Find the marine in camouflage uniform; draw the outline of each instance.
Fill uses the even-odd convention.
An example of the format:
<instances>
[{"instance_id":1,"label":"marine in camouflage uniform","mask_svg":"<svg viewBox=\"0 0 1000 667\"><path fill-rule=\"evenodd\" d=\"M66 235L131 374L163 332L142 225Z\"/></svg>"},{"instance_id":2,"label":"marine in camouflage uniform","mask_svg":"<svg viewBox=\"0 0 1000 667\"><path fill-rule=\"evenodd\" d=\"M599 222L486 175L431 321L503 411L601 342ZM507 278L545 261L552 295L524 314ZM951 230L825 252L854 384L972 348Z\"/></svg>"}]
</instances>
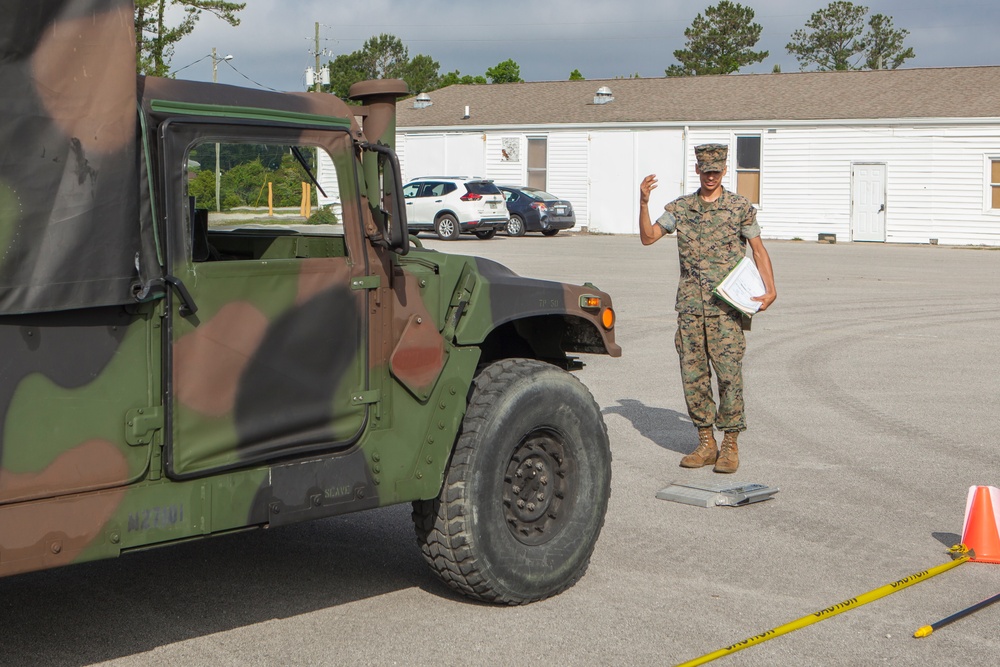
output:
<instances>
[{"instance_id":1,"label":"marine in camouflage uniform","mask_svg":"<svg viewBox=\"0 0 1000 667\"><path fill-rule=\"evenodd\" d=\"M746 197L724 190L720 182L726 172L727 146L709 143L695 148L701 186L698 191L670 202L653 226L648 211L649 192L656 187L654 175L645 178L641 186L640 233L645 246L667 234L677 231L680 272L677 295L678 326L675 341L689 416L699 432L699 444L696 450L681 460L682 467L698 467L714 464L717 472L735 472L738 467L737 434L746 430L743 396L742 361L746 347L741 313L713 295L712 291L745 255L748 242L768 292L759 299L763 311L776 297L770 260L761 240L754 207ZM725 433L721 453L717 448L713 427ZM719 401L714 400L711 381L713 367L717 378Z\"/></svg>"}]
</instances>

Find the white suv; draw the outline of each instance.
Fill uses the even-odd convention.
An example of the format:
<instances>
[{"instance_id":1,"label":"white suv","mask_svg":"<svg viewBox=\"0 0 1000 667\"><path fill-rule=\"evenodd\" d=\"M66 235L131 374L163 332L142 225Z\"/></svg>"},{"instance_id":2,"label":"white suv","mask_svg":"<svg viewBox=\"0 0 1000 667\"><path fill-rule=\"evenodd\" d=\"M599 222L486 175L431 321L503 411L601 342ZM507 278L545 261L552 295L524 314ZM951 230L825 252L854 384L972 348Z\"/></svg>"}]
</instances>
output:
<instances>
[{"instance_id":1,"label":"white suv","mask_svg":"<svg viewBox=\"0 0 1000 667\"><path fill-rule=\"evenodd\" d=\"M456 240L460 233L472 233L482 240L492 238L498 230L505 229L509 219L504 196L492 181L479 178L461 177L420 177L404 185L403 194L406 205L408 227L413 232L434 230L441 239Z\"/></svg>"}]
</instances>

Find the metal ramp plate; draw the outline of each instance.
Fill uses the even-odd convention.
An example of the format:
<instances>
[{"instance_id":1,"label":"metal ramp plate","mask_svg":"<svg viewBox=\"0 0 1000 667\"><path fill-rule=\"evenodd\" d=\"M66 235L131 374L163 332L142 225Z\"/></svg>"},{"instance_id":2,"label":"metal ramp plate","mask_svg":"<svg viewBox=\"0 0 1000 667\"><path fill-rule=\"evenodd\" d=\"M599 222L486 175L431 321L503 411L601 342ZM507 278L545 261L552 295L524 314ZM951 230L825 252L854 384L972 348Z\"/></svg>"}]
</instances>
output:
<instances>
[{"instance_id":1,"label":"metal ramp plate","mask_svg":"<svg viewBox=\"0 0 1000 667\"><path fill-rule=\"evenodd\" d=\"M702 507L725 506L741 506L766 500L774 496L780 489L754 483L728 482L714 484L708 483L682 482L675 481L655 494L657 498Z\"/></svg>"}]
</instances>

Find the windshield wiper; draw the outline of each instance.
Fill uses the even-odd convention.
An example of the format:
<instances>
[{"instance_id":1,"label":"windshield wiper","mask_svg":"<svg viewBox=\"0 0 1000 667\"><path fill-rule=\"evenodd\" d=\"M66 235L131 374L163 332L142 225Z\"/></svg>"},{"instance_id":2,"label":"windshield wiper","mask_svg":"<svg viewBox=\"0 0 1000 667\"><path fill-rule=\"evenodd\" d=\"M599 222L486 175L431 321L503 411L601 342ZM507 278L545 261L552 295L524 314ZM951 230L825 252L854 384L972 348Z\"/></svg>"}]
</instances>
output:
<instances>
[{"instance_id":1,"label":"windshield wiper","mask_svg":"<svg viewBox=\"0 0 1000 667\"><path fill-rule=\"evenodd\" d=\"M300 150L297 146L291 146L290 148L293 155L305 170L312 183L324 197L328 197L325 192L312 172Z\"/></svg>"}]
</instances>

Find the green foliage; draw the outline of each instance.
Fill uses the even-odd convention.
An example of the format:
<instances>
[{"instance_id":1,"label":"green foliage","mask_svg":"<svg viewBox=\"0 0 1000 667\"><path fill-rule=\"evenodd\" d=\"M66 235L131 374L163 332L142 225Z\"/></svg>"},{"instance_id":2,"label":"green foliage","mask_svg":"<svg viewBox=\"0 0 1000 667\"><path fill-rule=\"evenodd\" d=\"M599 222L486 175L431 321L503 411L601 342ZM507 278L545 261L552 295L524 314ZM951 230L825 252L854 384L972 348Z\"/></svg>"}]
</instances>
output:
<instances>
[{"instance_id":1,"label":"green foliage","mask_svg":"<svg viewBox=\"0 0 1000 667\"><path fill-rule=\"evenodd\" d=\"M273 203L275 207L289 207L300 206L303 182L310 182L307 172L295 158L287 147L268 145L242 145L222 144L220 154L220 163L223 167L220 186L220 193L223 210L246 206L263 206L267 204L267 182L272 183ZM191 152L192 159L198 150L202 167L188 182L188 194L195 197L198 208L216 209L215 192L216 182L214 168L214 144L203 144ZM303 149L302 154L311 163L316 153L311 149ZM313 185L311 198L314 204L317 200L317 191Z\"/></svg>"},{"instance_id":2,"label":"green foliage","mask_svg":"<svg viewBox=\"0 0 1000 667\"><path fill-rule=\"evenodd\" d=\"M665 72L667 76L688 76L732 73L747 65L761 62L769 55L769 51L756 51L752 50L759 40L762 29L761 25L753 22L755 10L729 0L721 0L717 5L707 7L704 14L698 14L690 27L685 30L686 49L674 50L673 55L681 64L670 66Z\"/></svg>"},{"instance_id":3,"label":"green foliage","mask_svg":"<svg viewBox=\"0 0 1000 667\"><path fill-rule=\"evenodd\" d=\"M579 69L574 69L570 74L568 80L574 81L575 80L585 80L585 77L580 73Z\"/></svg>"},{"instance_id":4,"label":"green foliage","mask_svg":"<svg viewBox=\"0 0 1000 667\"><path fill-rule=\"evenodd\" d=\"M518 83L523 82L520 76L519 65L512 59L508 59L486 70L485 74L491 83Z\"/></svg>"},{"instance_id":5,"label":"green foliage","mask_svg":"<svg viewBox=\"0 0 1000 667\"><path fill-rule=\"evenodd\" d=\"M404 69L402 77L406 82L411 92L418 93L433 89L438 81L439 63L429 56L420 54L412 58Z\"/></svg>"},{"instance_id":6,"label":"green foliage","mask_svg":"<svg viewBox=\"0 0 1000 667\"><path fill-rule=\"evenodd\" d=\"M262 189L266 187L270 174L259 159L238 165L227 171L223 172L221 180L222 185L223 203L227 202L228 197L233 196L238 199L241 205L252 204L258 197Z\"/></svg>"},{"instance_id":7,"label":"green foliage","mask_svg":"<svg viewBox=\"0 0 1000 667\"><path fill-rule=\"evenodd\" d=\"M909 31L895 29L891 18L881 14L874 14L868 19L866 32L865 18L869 8L843 0L836 0L823 9L812 14L804 29L796 30L786 48L788 52L796 56L802 69L812 66L821 71L889 68L894 69L916 56L912 48L904 48L903 43Z\"/></svg>"},{"instance_id":8,"label":"green foliage","mask_svg":"<svg viewBox=\"0 0 1000 667\"><path fill-rule=\"evenodd\" d=\"M442 88L451 85L461 84L462 85L479 85L488 83L485 77L481 76L461 75L458 69L454 71L447 73L443 76L439 78L436 88Z\"/></svg>"},{"instance_id":9,"label":"green foliage","mask_svg":"<svg viewBox=\"0 0 1000 667\"><path fill-rule=\"evenodd\" d=\"M367 39L361 50L363 56L362 63L368 79L401 78L409 61L408 49L398 37L385 33Z\"/></svg>"},{"instance_id":10,"label":"green foliage","mask_svg":"<svg viewBox=\"0 0 1000 667\"><path fill-rule=\"evenodd\" d=\"M314 225L327 224L338 224L339 220L335 213L332 211L331 207L323 207L318 209L306 220L306 224Z\"/></svg>"},{"instance_id":11,"label":"green foliage","mask_svg":"<svg viewBox=\"0 0 1000 667\"><path fill-rule=\"evenodd\" d=\"M212 210L216 210L215 190L216 182L214 171L209 169L203 169L196 173L195 177L188 182L188 195L195 197L197 207Z\"/></svg>"},{"instance_id":12,"label":"green foliage","mask_svg":"<svg viewBox=\"0 0 1000 667\"><path fill-rule=\"evenodd\" d=\"M239 25L241 19L235 14L245 8L245 3L228 2L223 0L134 0L134 15L136 38L137 71L141 74L157 76L167 76L170 71L170 62L173 56L176 43L192 32L203 11L207 11L233 26ZM168 5L183 8L183 16L175 26L168 25L166 21L166 9Z\"/></svg>"},{"instance_id":13,"label":"green foliage","mask_svg":"<svg viewBox=\"0 0 1000 667\"><path fill-rule=\"evenodd\" d=\"M347 98L350 87L355 83L368 78L364 68L365 57L359 50L349 54L341 55L329 62L330 78L330 86L323 86L324 92L330 92L343 99Z\"/></svg>"},{"instance_id":14,"label":"green foliage","mask_svg":"<svg viewBox=\"0 0 1000 667\"><path fill-rule=\"evenodd\" d=\"M912 47L903 48L903 43L909 31L902 29L897 30L893 26L893 18L880 14L873 14L869 20L868 47L865 64L868 69L895 69L901 66L905 60L915 58L915 53Z\"/></svg>"},{"instance_id":15,"label":"green foliage","mask_svg":"<svg viewBox=\"0 0 1000 667\"><path fill-rule=\"evenodd\" d=\"M350 86L359 81L374 79L399 78L405 81L412 92L420 92L432 90L439 87L439 63L426 55L419 54L410 59L407 48L398 37L385 33L369 38L359 50L352 53L338 56L329 63L331 83L323 89L342 98L347 98Z\"/></svg>"}]
</instances>

